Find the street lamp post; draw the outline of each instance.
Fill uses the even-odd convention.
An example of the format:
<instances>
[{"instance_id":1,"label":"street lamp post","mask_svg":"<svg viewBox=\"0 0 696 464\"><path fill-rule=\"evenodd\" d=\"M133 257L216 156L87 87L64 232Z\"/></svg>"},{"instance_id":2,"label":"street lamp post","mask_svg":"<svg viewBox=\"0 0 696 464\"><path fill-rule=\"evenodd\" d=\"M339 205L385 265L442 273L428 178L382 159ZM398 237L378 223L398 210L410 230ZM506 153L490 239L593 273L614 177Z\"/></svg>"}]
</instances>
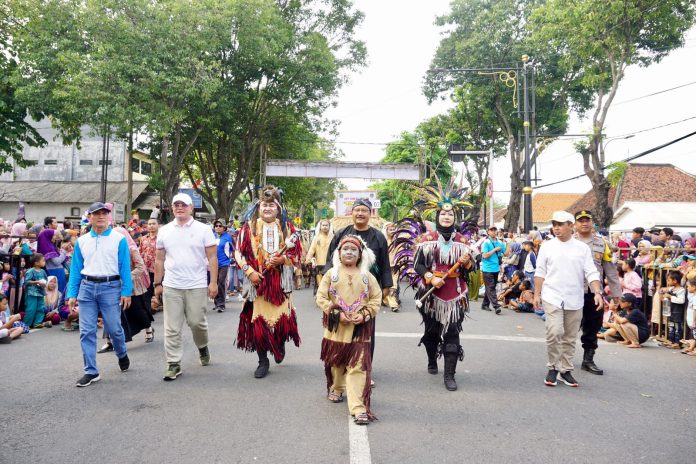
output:
<instances>
[{"instance_id":1,"label":"street lamp post","mask_svg":"<svg viewBox=\"0 0 696 464\"><path fill-rule=\"evenodd\" d=\"M527 79L527 74L529 66L529 59L528 55L522 55L523 69L523 106L524 120L523 124L524 128L525 144L524 151L525 155L524 178L524 186L522 190L524 206L524 232L528 233L532 227L532 207L531 196L532 192L531 181L530 150L530 132L529 109L529 99Z\"/></svg>"},{"instance_id":2,"label":"street lamp post","mask_svg":"<svg viewBox=\"0 0 696 464\"><path fill-rule=\"evenodd\" d=\"M619 140L626 140L635 137L635 134L629 134L629 135L622 137L620 137L612 138L608 140L601 146L600 157L600 161L602 173L604 172L605 166L605 152L606 148L612 141Z\"/></svg>"}]
</instances>

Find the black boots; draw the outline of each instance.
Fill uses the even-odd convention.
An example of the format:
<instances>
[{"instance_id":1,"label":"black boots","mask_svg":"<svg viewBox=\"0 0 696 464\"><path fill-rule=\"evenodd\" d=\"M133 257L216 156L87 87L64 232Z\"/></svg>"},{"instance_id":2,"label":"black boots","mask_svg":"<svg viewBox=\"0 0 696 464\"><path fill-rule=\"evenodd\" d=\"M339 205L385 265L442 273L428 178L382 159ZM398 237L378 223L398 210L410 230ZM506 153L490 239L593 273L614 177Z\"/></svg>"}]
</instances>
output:
<instances>
[{"instance_id":1,"label":"black boots","mask_svg":"<svg viewBox=\"0 0 696 464\"><path fill-rule=\"evenodd\" d=\"M437 357L438 353L438 349L437 344L431 344L433 343L424 342L428 359L427 372L434 375L438 373Z\"/></svg>"},{"instance_id":2,"label":"black boots","mask_svg":"<svg viewBox=\"0 0 696 464\"><path fill-rule=\"evenodd\" d=\"M259 360L258 368L255 370L254 377L258 379L263 378L268 374L269 368L269 360L266 352L265 351L261 352L257 352Z\"/></svg>"},{"instance_id":3,"label":"black boots","mask_svg":"<svg viewBox=\"0 0 696 464\"><path fill-rule=\"evenodd\" d=\"M584 351L584 354L581 369L589 372L596 375L603 375L603 370L597 367L593 360L595 352L595 349L588 349Z\"/></svg>"},{"instance_id":4,"label":"black boots","mask_svg":"<svg viewBox=\"0 0 696 464\"><path fill-rule=\"evenodd\" d=\"M456 370L457 360L463 360L464 355L463 348L459 345L450 343L445 345L443 350L444 362L444 383L447 390L452 391L457 390L457 385L454 377Z\"/></svg>"}]
</instances>

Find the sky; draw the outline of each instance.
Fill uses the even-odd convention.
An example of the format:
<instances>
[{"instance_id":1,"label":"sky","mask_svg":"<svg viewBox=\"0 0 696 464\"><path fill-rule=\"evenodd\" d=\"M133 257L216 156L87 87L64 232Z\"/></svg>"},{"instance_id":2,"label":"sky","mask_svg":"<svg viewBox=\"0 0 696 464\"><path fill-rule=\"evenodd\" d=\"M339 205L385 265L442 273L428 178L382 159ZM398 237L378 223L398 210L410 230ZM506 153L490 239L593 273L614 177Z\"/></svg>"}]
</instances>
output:
<instances>
[{"instance_id":1,"label":"sky","mask_svg":"<svg viewBox=\"0 0 696 464\"><path fill-rule=\"evenodd\" d=\"M339 120L337 146L345 154L344 161L375 162L384 156L385 143L396 139L401 132L413 130L422 121L445 111L452 106L449 99L428 104L421 90L423 79L441 38L441 30L434 25L435 18L449 10L449 0L355 0L355 7L365 13L365 20L356 35L367 43L368 65L349 77L351 81L340 90L336 106L327 113L328 118ZM688 33L685 47L674 51L659 63L647 68L629 67L607 117L605 129L609 141L606 146L606 162L617 161L669 141L696 129L696 27ZM538 176L540 185L564 179L582 173L582 158L574 152L571 139L555 141L538 159ZM670 163L692 174L696 172L696 136L634 161L645 163ZM505 156L493 162L492 173L495 199L506 204L509 199L510 160ZM592 187L588 179L584 178L537 190L541 192L586 192ZM567 134L587 133L591 127L591 120L581 120L573 114ZM347 179L343 182L351 189L365 189L370 183L360 179ZM645 95L682 85L686 86L650 97ZM656 129L652 128L694 117L689 120ZM627 139L619 138L639 131L644 131Z\"/></svg>"}]
</instances>

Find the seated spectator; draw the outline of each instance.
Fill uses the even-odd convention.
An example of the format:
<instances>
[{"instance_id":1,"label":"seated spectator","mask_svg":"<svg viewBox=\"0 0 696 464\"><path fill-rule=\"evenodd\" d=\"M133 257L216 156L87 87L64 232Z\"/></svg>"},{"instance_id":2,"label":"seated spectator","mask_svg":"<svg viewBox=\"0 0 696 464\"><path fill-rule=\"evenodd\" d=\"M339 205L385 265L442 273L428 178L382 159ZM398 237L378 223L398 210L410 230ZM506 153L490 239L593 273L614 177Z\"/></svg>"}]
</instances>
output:
<instances>
[{"instance_id":1,"label":"seated spectator","mask_svg":"<svg viewBox=\"0 0 696 464\"><path fill-rule=\"evenodd\" d=\"M516 305L515 310L517 312L531 313L534 312L533 303L534 296L533 292L531 288L531 284L529 280L523 280L519 285L521 292L520 297L515 300L511 300L511 305Z\"/></svg>"},{"instance_id":2,"label":"seated spectator","mask_svg":"<svg viewBox=\"0 0 696 464\"><path fill-rule=\"evenodd\" d=\"M20 323L22 317L18 314L12 315L8 315L8 298L4 295L0 295L0 343L4 344L9 343L13 340L21 336L24 331L22 326L15 326L15 323Z\"/></svg>"},{"instance_id":3,"label":"seated spectator","mask_svg":"<svg viewBox=\"0 0 696 464\"><path fill-rule=\"evenodd\" d=\"M648 340L650 332L647 320L641 310L635 306L636 300L634 295L630 293L626 293L621 298L619 304L621 311L615 316L613 327L624 339L618 343L625 345L630 348L641 348L641 344Z\"/></svg>"},{"instance_id":4,"label":"seated spectator","mask_svg":"<svg viewBox=\"0 0 696 464\"><path fill-rule=\"evenodd\" d=\"M524 273L518 269L517 271L513 272L510 280L507 285L503 290L498 296L497 299L503 303L503 305L511 309L516 309L517 305L516 304L512 305L510 300L516 300L520 297L521 293L520 285L524 278Z\"/></svg>"},{"instance_id":5,"label":"seated spectator","mask_svg":"<svg viewBox=\"0 0 696 464\"><path fill-rule=\"evenodd\" d=\"M46 286L46 294L44 297L44 313L45 311L44 321L50 321L52 325L56 325L60 323L61 320L60 313L62 298L62 294L58 289L58 280L56 276L50 275L48 278Z\"/></svg>"},{"instance_id":6,"label":"seated spectator","mask_svg":"<svg viewBox=\"0 0 696 464\"><path fill-rule=\"evenodd\" d=\"M76 321L79 323L79 307L75 306L72 310L69 306L63 306L60 310L60 316L64 323L62 330L68 332L77 330L77 327L72 323Z\"/></svg>"}]
</instances>

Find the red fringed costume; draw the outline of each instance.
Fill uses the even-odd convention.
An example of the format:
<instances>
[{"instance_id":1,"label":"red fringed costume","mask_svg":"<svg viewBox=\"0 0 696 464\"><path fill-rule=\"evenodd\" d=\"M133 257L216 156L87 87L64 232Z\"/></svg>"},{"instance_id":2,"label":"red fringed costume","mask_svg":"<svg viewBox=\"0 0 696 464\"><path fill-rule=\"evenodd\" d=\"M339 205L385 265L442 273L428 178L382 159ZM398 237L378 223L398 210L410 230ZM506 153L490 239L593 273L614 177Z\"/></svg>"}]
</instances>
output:
<instances>
[{"instance_id":1,"label":"red fringed costume","mask_svg":"<svg viewBox=\"0 0 696 464\"><path fill-rule=\"evenodd\" d=\"M258 219L243 225L239 232L235 254L239 264L244 270L246 266L242 295L246 298L240 318L237 339L237 347L246 351L271 352L278 363L283 360L285 353L285 342L292 340L297 347L300 343L300 339L295 312L290 296L293 289L294 264L299 262L301 251L300 240L296 241L294 247L284 249L285 241L296 231L291 223L287 223L285 233L279 221L268 223ZM285 255L285 264L277 268L268 266L270 258L277 254ZM248 277L253 270L263 274L263 278L258 287L254 287Z\"/></svg>"}]
</instances>

